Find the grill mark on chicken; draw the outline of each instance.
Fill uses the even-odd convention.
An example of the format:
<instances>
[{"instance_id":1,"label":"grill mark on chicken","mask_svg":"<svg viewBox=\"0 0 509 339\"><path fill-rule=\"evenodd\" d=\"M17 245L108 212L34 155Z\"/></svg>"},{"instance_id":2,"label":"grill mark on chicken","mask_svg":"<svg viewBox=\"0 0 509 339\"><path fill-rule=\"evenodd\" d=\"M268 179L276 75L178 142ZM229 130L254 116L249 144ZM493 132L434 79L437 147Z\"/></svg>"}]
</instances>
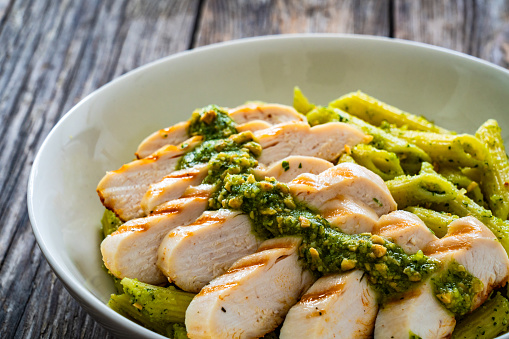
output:
<instances>
[{"instance_id":1,"label":"grill mark on chicken","mask_svg":"<svg viewBox=\"0 0 509 339\"><path fill-rule=\"evenodd\" d=\"M224 273L222 274L223 276L234 275L238 274L243 271L247 271L254 270L255 268L264 266L268 264L269 262L270 261L264 258L257 258L257 260L249 263L244 263L241 265L229 269ZM287 257L286 255L285 258Z\"/></svg>"},{"instance_id":2,"label":"grill mark on chicken","mask_svg":"<svg viewBox=\"0 0 509 339\"><path fill-rule=\"evenodd\" d=\"M337 294L341 294L344 293L345 281L344 283L343 281L339 283L329 287L329 288L321 291L317 293L307 293L300 299L299 303L305 304L308 303L315 303L322 300L333 296Z\"/></svg>"},{"instance_id":3,"label":"grill mark on chicken","mask_svg":"<svg viewBox=\"0 0 509 339\"><path fill-rule=\"evenodd\" d=\"M237 282L231 282L233 283L228 283L220 285L210 286L206 285L208 286L203 287L201 291L196 295L198 296L204 296L204 295L216 292L230 288L238 286L240 284ZM249 268L253 268L255 267L251 267Z\"/></svg>"},{"instance_id":4,"label":"grill mark on chicken","mask_svg":"<svg viewBox=\"0 0 509 339\"><path fill-rule=\"evenodd\" d=\"M449 241L446 243L438 242L429 244L423 251L425 255L430 256L435 256L449 252L453 252L462 249L471 249L471 239L465 238L457 238L453 241ZM453 240L452 238L447 240Z\"/></svg>"},{"instance_id":5,"label":"grill mark on chicken","mask_svg":"<svg viewBox=\"0 0 509 339\"><path fill-rule=\"evenodd\" d=\"M135 154L138 159L143 158L153 153L159 149L167 145L179 144L189 137L188 136L187 132L189 125L189 121L185 121L176 124L170 127L158 130L147 137L141 142Z\"/></svg>"},{"instance_id":6,"label":"grill mark on chicken","mask_svg":"<svg viewBox=\"0 0 509 339\"><path fill-rule=\"evenodd\" d=\"M153 157L134 161L124 165L119 169L115 171L110 171L102 178L97 187L97 192L105 207L115 212L121 220L126 221L143 215L143 211L140 205L143 196L149 187L152 181L159 181L166 175L174 170L178 158L190 149L197 145L203 139L200 137L193 137L179 147L170 145L165 147L160 151L154 153Z\"/></svg>"},{"instance_id":7,"label":"grill mark on chicken","mask_svg":"<svg viewBox=\"0 0 509 339\"><path fill-rule=\"evenodd\" d=\"M190 201L196 199L197 201L201 201L208 200L208 196L197 196L193 197L184 197L179 199L173 200L161 205L155 210L151 213L151 215L160 214L164 214L171 213L180 212L184 209L186 204Z\"/></svg>"}]
</instances>

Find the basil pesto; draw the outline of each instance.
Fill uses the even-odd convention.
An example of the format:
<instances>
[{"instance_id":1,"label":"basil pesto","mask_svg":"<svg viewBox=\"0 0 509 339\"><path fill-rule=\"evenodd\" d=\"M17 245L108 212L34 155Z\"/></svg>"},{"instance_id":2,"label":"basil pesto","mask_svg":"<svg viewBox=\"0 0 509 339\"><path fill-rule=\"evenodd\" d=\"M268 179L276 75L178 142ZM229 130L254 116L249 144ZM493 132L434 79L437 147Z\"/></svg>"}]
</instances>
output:
<instances>
[{"instance_id":1,"label":"basil pesto","mask_svg":"<svg viewBox=\"0 0 509 339\"><path fill-rule=\"evenodd\" d=\"M301 236L303 241L299 251L305 266L319 275L347 271L356 268L366 272L367 278L379 292L381 300L408 290L438 268L439 262L425 256L421 252L411 255L404 252L401 247L376 235L367 234L349 235L332 228L326 219L293 198L287 185L268 178L258 182L252 174L234 175L227 174L224 179L223 184L210 201L210 207L214 209L227 208L244 211L252 220L254 233L264 239L285 236Z\"/></svg>"},{"instance_id":2,"label":"basil pesto","mask_svg":"<svg viewBox=\"0 0 509 339\"><path fill-rule=\"evenodd\" d=\"M214 183L223 176L228 173L233 174L245 173L259 164L256 159L261 153L261 146L257 143L253 141L253 136L252 132L244 132L233 135L226 139L218 139L205 141L198 146L181 157L177 165L177 169L183 169L192 167L196 165L208 163L209 169L208 176L204 179L204 183Z\"/></svg>"},{"instance_id":3,"label":"basil pesto","mask_svg":"<svg viewBox=\"0 0 509 339\"><path fill-rule=\"evenodd\" d=\"M203 136L205 140L209 140L225 138L237 133L236 124L226 111L215 105L210 105L194 111L189 121L190 122L188 130L189 136L197 136L195 135Z\"/></svg>"},{"instance_id":4,"label":"basil pesto","mask_svg":"<svg viewBox=\"0 0 509 339\"><path fill-rule=\"evenodd\" d=\"M463 315L469 312L472 308L475 295L484 289L482 281L474 276L466 270L464 266L453 260L444 271L432 278L433 289L436 296L448 310L457 315Z\"/></svg>"}]
</instances>

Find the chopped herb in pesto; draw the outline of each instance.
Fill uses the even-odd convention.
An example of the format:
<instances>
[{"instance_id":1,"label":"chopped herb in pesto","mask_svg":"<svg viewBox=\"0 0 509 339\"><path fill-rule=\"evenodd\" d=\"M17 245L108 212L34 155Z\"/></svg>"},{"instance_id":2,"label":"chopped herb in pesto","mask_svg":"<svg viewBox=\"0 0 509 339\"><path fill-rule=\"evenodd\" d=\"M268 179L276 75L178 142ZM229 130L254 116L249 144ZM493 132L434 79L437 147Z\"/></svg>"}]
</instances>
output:
<instances>
[{"instance_id":1,"label":"chopped herb in pesto","mask_svg":"<svg viewBox=\"0 0 509 339\"><path fill-rule=\"evenodd\" d=\"M237 133L235 125L236 125L232 118L228 115L226 111L215 105L210 105L201 109L195 110L192 114L188 131L189 136L194 136L198 135L203 136L205 140L208 140L226 138Z\"/></svg>"},{"instance_id":2,"label":"chopped herb in pesto","mask_svg":"<svg viewBox=\"0 0 509 339\"><path fill-rule=\"evenodd\" d=\"M249 215L253 222L253 231L261 238L265 239L283 236L302 236L303 242L300 248L300 255L308 268L320 275L345 271L355 268L365 271L369 280L379 292L382 299L407 290L433 272L438 269L438 262L425 256L420 252L413 255L406 254L399 246L380 237L365 234L355 235L348 235L331 228L328 221L293 198L289 191L288 186L273 179L258 181L251 175L225 175L224 184L214 195L210 202L210 207L214 209L225 208L240 210Z\"/></svg>"},{"instance_id":3,"label":"chopped herb in pesto","mask_svg":"<svg viewBox=\"0 0 509 339\"><path fill-rule=\"evenodd\" d=\"M446 308L456 315L463 315L469 312L472 308L475 295L479 292L483 290L483 283L477 278L467 271L464 266L453 260L443 272L432 278L432 282L435 295L442 303Z\"/></svg>"}]
</instances>

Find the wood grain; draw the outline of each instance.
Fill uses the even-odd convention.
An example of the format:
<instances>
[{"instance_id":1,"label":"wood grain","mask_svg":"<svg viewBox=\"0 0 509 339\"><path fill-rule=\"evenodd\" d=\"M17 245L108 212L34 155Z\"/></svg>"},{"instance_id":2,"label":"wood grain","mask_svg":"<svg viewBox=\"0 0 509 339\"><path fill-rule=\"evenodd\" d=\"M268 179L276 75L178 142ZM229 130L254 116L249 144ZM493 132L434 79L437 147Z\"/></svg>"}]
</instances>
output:
<instances>
[{"instance_id":1,"label":"wood grain","mask_svg":"<svg viewBox=\"0 0 509 339\"><path fill-rule=\"evenodd\" d=\"M509 1L500 0L492 1L471 0L433 1L395 0L394 11L394 37L422 42L444 47L479 57L507 68L509 64Z\"/></svg>"},{"instance_id":2,"label":"wood grain","mask_svg":"<svg viewBox=\"0 0 509 339\"><path fill-rule=\"evenodd\" d=\"M0 257L0 338L76 338L101 338L110 336L86 314L64 289L42 256L30 228L25 199L28 176L34 156L42 141L62 115L83 97L112 79L138 66L176 52L212 43L253 36L284 33L335 32L391 36L434 44L475 55L505 67L509 67L509 1L453 0L448 1L430 0L304 0L300 1L282 0L190 0L0 0L0 125Z\"/></svg>"},{"instance_id":3,"label":"wood grain","mask_svg":"<svg viewBox=\"0 0 509 339\"><path fill-rule=\"evenodd\" d=\"M198 37L195 46L200 46L229 40L262 35L290 33L353 33L388 36L390 32L389 17L389 0L349 1L321 0L305 1L277 0L273 1L243 1L209 0L205 3L199 23Z\"/></svg>"},{"instance_id":4,"label":"wood grain","mask_svg":"<svg viewBox=\"0 0 509 339\"><path fill-rule=\"evenodd\" d=\"M0 245L0 338L21 337L45 337L49 338L80 337L94 338L106 336L106 332L87 315L62 287L43 258L31 231L26 210L26 187L31 163L42 141L59 118L79 100L114 77L138 66L176 52L187 49L191 43L199 1L93 1L12 0L0 2L0 47L0 122L0 207L1 232Z\"/></svg>"}]
</instances>

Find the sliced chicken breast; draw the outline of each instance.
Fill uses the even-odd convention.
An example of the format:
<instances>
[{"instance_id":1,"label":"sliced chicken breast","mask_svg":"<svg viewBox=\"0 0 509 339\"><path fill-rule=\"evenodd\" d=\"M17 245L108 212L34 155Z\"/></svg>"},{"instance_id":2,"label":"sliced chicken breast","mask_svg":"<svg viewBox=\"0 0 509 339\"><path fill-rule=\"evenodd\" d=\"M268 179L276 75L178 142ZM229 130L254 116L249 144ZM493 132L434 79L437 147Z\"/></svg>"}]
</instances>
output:
<instances>
[{"instance_id":1,"label":"sliced chicken breast","mask_svg":"<svg viewBox=\"0 0 509 339\"><path fill-rule=\"evenodd\" d=\"M341 163L317 175L309 174L304 174L300 175L289 183L290 190L293 195L310 206L319 210L327 202L331 200L336 199L340 196L351 198L358 203L361 203L375 211L378 216L388 213L396 209L396 204L383 180L379 176L365 168L356 164L350 163Z\"/></svg>"},{"instance_id":2,"label":"sliced chicken breast","mask_svg":"<svg viewBox=\"0 0 509 339\"><path fill-rule=\"evenodd\" d=\"M306 292L297 304L292 307L288 313L281 329L280 338L284 339L313 338L371 338L378 309L375 291L363 277L364 273L358 269L347 273L328 275L317 280Z\"/></svg>"},{"instance_id":3,"label":"sliced chicken breast","mask_svg":"<svg viewBox=\"0 0 509 339\"><path fill-rule=\"evenodd\" d=\"M378 216L374 210L363 203L355 201L355 199L339 195L338 198L327 201L319 208L320 214L330 223L331 227L336 228L347 234L371 233L374 226L378 220Z\"/></svg>"},{"instance_id":4,"label":"sliced chicken breast","mask_svg":"<svg viewBox=\"0 0 509 339\"><path fill-rule=\"evenodd\" d=\"M433 293L431 282L429 280L402 296L402 300L398 300L386 303L380 309L376 319L374 337L381 338L407 339L413 334L423 339L441 339L450 338L456 323L454 315L447 310L436 298Z\"/></svg>"},{"instance_id":5,"label":"sliced chicken breast","mask_svg":"<svg viewBox=\"0 0 509 339\"><path fill-rule=\"evenodd\" d=\"M506 252L494 234L482 223L474 217L465 217L453 221L448 227L448 233L443 238L431 243L424 249L424 253L443 262L447 262L454 259L460 264L464 266L468 272L481 280L483 284L483 290L476 295L472 309L474 309L484 302L491 292L496 288L503 285L507 282L509 275L509 260Z\"/></svg>"},{"instance_id":6,"label":"sliced chicken breast","mask_svg":"<svg viewBox=\"0 0 509 339\"><path fill-rule=\"evenodd\" d=\"M105 238L101 244L101 251L104 264L116 278L135 278L143 282L154 284L160 284L167 279L156 266L158 249L164 236L172 229L180 225L185 225L191 223L205 211L208 205L208 196L195 196L174 200L168 203L157 214L142 218L131 220L120 226L118 230Z\"/></svg>"},{"instance_id":7,"label":"sliced chicken breast","mask_svg":"<svg viewBox=\"0 0 509 339\"><path fill-rule=\"evenodd\" d=\"M191 224L173 229L162 241L159 250L158 265L167 278L185 291L197 292L210 281L222 274L230 267L232 263L244 256L255 252L260 242L252 232L252 224L248 216L236 211L226 210L205 212L201 217ZM274 174L281 174L283 178L277 177L281 181L286 178L292 180L288 172L296 176L301 171L310 170L315 172L328 166L318 161L319 165L312 169L311 164L317 163L314 158L306 157L294 157L304 165L300 168L297 166L291 171L281 173L274 171Z\"/></svg>"},{"instance_id":8,"label":"sliced chicken breast","mask_svg":"<svg viewBox=\"0 0 509 339\"><path fill-rule=\"evenodd\" d=\"M161 148L167 145L178 145L182 143L189 138L187 131L189 127L189 121L183 121L185 122L180 122L170 127L162 129L153 133L143 140L140 144L135 154L138 159L144 158L149 156Z\"/></svg>"},{"instance_id":9,"label":"sliced chicken breast","mask_svg":"<svg viewBox=\"0 0 509 339\"><path fill-rule=\"evenodd\" d=\"M364 273L358 269L347 273L334 274L323 277L316 281L297 304L291 308L281 330L280 338L371 338L378 309L376 294L372 287L368 284L367 279L363 279ZM341 191L337 191L338 196L328 201L317 210L335 227L349 234L357 234L365 232L371 232L378 220L378 216L373 209L360 202L340 195ZM321 189L327 189L325 184ZM315 193L320 195L320 190Z\"/></svg>"},{"instance_id":10,"label":"sliced chicken breast","mask_svg":"<svg viewBox=\"0 0 509 339\"><path fill-rule=\"evenodd\" d=\"M438 239L429 229L422 220L412 213L403 210L399 210L380 217L374 228L372 233L390 239L401 247L407 253L413 254L425 248L426 245Z\"/></svg>"},{"instance_id":11,"label":"sliced chicken breast","mask_svg":"<svg viewBox=\"0 0 509 339\"><path fill-rule=\"evenodd\" d=\"M296 303L302 292L309 286L312 281L310 274L303 270L298 261L298 249L300 242L299 238L286 237L268 240L262 244L258 252L238 260L227 272L212 281L200 291L191 302L186 312L186 325L188 338L258 338L275 329L282 321L289 308Z\"/></svg>"},{"instance_id":12,"label":"sliced chicken breast","mask_svg":"<svg viewBox=\"0 0 509 339\"><path fill-rule=\"evenodd\" d=\"M125 221L145 215L140 204L143 196L149 188L150 184L161 181L165 176L174 171L178 161L181 156L201 142L201 137L194 137L179 146L168 146L155 153L150 157L134 161L124 165L118 170L109 172L102 178L97 187L97 192L104 206L109 209L115 212L120 219Z\"/></svg>"},{"instance_id":13,"label":"sliced chicken breast","mask_svg":"<svg viewBox=\"0 0 509 339\"><path fill-rule=\"evenodd\" d=\"M261 164L270 164L280 159L293 155L312 156L324 159L330 161L334 161L344 152L345 146L353 147L358 144L370 141L372 138L366 135L354 127L348 124L336 122L311 127L306 123L302 122L300 123L289 123L277 125L264 130L254 132L255 137L262 147L262 153L258 160Z\"/></svg>"},{"instance_id":14,"label":"sliced chicken breast","mask_svg":"<svg viewBox=\"0 0 509 339\"><path fill-rule=\"evenodd\" d=\"M259 167L255 169L255 176L261 179L268 177L273 177L282 182L288 182L292 180L302 173L318 174L334 166L330 161L324 160L316 157L308 156L289 156L273 163L267 168L261 168Z\"/></svg>"},{"instance_id":15,"label":"sliced chicken breast","mask_svg":"<svg viewBox=\"0 0 509 339\"><path fill-rule=\"evenodd\" d=\"M243 124L237 126L236 128L239 133L246 131L251 131L253 132L269 128L273 125L263 120L252 120L254 121L249 121Z\"/></svg>"},{"instance_id":16,"label":"sliced chicken breast","mask_svg":"<svg viewBox=\"0 0 509 339\"><path fill-rule=\"evenodd\" d=\"M300 121L307 122L305 116L297 112L293 107L285 105L259 102L251 102L228 110L230 117L238 124L243 124L250 121L257 120L263 120L273 125L293 121Z\"/></svg>"},{"instance_id":17,"label":"sliced chicken breast","mask_svg":"<svg viewBox=\"0 0 509 339\"><path fill-rule=\"evenodd\" d=\"M221 210L204 212L198 219L188 226L177 227L164 238L159 248L158 261L158 266L167 277L169 281L173 282L183 290L197 293L214 278L224 273L236 261L240 258L255 252L261 243L251 231L251 221L247 215L236 211L221 209Z\"/></svg>"},{"instance_id":18,"label":"sliced chicken breast","mask_svg":"<svg viewBox=\"0 0 509 339\"><path fill-rule=\"evenodd\" d=\"M228 111L230 116L239 126L238 131L249 130L253 131L263 129L275 124L293 121L306 121L305 117L297 112L293 107L276 104L254 103L251 103L230 109ZM138 159L147 157L161 148L167 145L179 145L189 138L187 131L189 127L189 121L184 121L167 128L154 132L142 141L135 153ZM252 121L258 121L251 124L248 124Z\"/></svg>"},{"instance_id":19,"label":"sliced chicken breast","mask_svg":"<svg viewBox=\"0 0 509 339\"><path fill-rule=\"evenodd\" d=\"M166 176L173 172L180 156L197 145L202 138L194 137L179 146L168 146L164 147L149 157L126 164L117 171L109 172L100 182L97 189L99 195L105 206L113 211L124 221L143 216L145 212L141 207L141 202L151 184L159 182ZM258 162L266 165L291 155L317 156L327 160L333 160L344 151L345 143L351 143L350 147L369 138L361 132L346 124L330 123L331 127L325 129L329 134L317 128L322 126L309 127L306 123L299 122L275 126L268 129L256 132L257 137L264 148ZM148 211L153 204L145 201ZM301 138L304 144L299 144L296 138ZM271 144L267 144L269 140Z\"/></svg>"},{"instance_id":20,"label":"sliced chicken breast","mask_svg":"<svg viewBox=\"0 0 509 339\"><path fill-rule=\"evenodd\" d=\"M149 188L141 200L141 206L145 214L149 214L158 206L163 203L180 197L189 186L195 186L200 185L203 180L207 175L209 166L206 164L200 164L191 168L172 172L172 173L166 176L160 181L150 185Z\"/></svg>"},{"instance_id":21,"label":"sliced chicken breast","mask_svg":"<svg viewBox=\"0 0 509 339\"><path fill-rule=\"evenodd\" d=\"M472 310L479 306L487 297L492 290L507 281L509 269L509 261L506 253L491 231L474 217L467 217L456 220L449 225L447 234L443 238L434 240L424 246L424 254L441 261L444 268L453 260L464 266L466 270L482 281L484 289L475 295ZM410 332L424 339L429 338L449 338L454 330L455 318L436 297L432 285L432 281L430 277L426 282L397 300L389 303L379 310L375 327L375 337L407 338ZM403 245L407 243L405 237L402 238Z\"/></svg>"}]
</instances>

